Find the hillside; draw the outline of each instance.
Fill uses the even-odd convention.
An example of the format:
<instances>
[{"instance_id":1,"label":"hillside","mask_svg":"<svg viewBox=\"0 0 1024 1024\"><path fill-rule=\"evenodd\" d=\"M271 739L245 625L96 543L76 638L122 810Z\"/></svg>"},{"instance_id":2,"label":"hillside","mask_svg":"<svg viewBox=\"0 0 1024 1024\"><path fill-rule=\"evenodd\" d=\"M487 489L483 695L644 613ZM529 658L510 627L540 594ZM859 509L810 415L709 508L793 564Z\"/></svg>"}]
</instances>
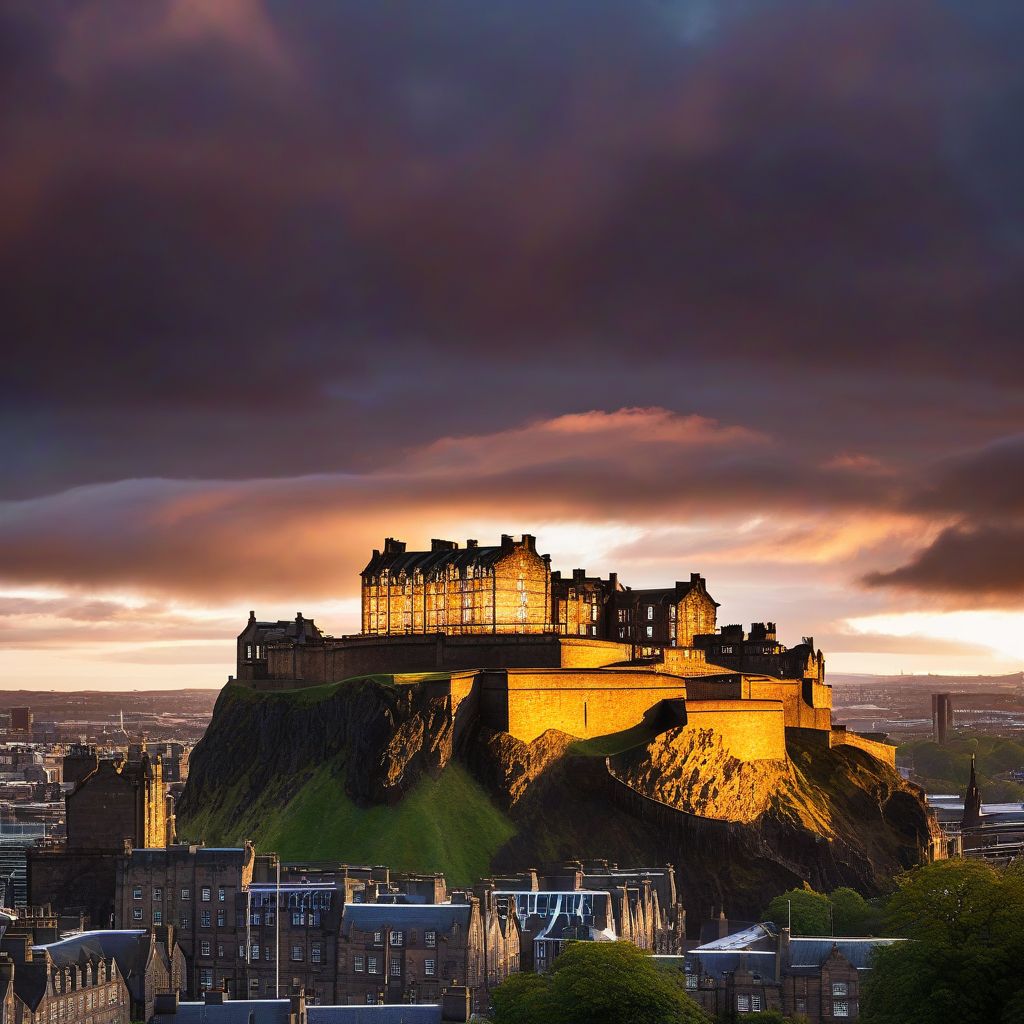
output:
<instances>
[{"instance_id":1,"label":"hillside","mask_svg":"<svg viewBox=\"0 0 1024 1024\"><path fill-rule=\"evenodd\" d=\"M447 699L428 699L414 677L379 676L298 691L260 694L236 685L223 689L210 728L192 756L189 781L178 808L181 837L219 844L252 839L260 849L276 850L289 859L332 859L389 864L396 869L445 872L452 884L466 884L494 870L513 870L571 857L604 857L626 864L676 864L687 909L701 917L722 904L735 916L756 912L767 893L807 881L819 890L849 883L869 893L881 890L894 872L913 861L930 825L917 798L895 773L859 750L814 750L791 745L787 761L742 764L722 753L712 736L641 728L584 742L551 730L530 744L480 727L469 714L452 715Z\"/></svg>"}]
</instances>

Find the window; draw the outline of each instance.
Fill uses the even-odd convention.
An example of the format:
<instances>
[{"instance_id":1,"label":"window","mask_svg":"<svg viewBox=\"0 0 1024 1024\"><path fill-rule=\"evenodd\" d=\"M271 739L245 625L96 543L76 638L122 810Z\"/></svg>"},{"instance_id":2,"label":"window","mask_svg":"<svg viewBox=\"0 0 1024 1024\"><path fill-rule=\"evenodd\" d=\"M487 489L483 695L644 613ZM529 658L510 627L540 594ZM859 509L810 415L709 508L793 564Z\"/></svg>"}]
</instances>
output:
<instances>
[{"instance_id":1,"label":"window","mask_svg":"<svg viewBox=\"0 0 1024 1024\"><path fill-rule=\"evenodd\" d=\"M734 653L732 645L727 645L721 647L721 653L724 654L730 655Z\"/></svg>"},{"instance_id":2,"label":"window","mask_svg":"<svg viewBox=\"0 0 1024 1024\"><path fill-rule=\"evenodd\" d=\"M222 886L218 888L218 902L225 902L226 898L226 892L225 887Z\"/></svg>"},{"instance_id":3,"label":"window","mask_svg":"<svg viewBox=\"0 0 1024 1024\"><path fill-rule=\"evenodd\" d=\"M849 995L848 984L845 982L834 982L832 985L832 993L833 997L845 997Z\"/></svg>"},{"instance_id":4,"label":"window","mask_svg":"<svg viewBox=\"0 0 1024 1024\"><path fill-rule=\"evenodd\" d=\"M376 956L367 956L367 972L373 974L379 973L379 958Z\"/></svg>"},{"instance_id":5,"label":"window","mask_svg":"<svg viewBox=\"0 0 1024 1024\"><path fill-rule=\"evenodd\" d=\"M224 958L225 951L225 947L223 943L218 943L217 948L217 956L220 960Z\"/></svg>"},{"instance_id":6,"label":"window","mask_svg":"<svg viewBox=\"0 0 1024 1024\"><path fill-rule=\"evenodd\" d=\"M190 899L190 890L187 888L181 888L181 900L186 901Z\"/></svg>"},{"instance_id":7,"label":"window","mask_svg":"<svg viewBox=\"0 0 1024 1024\"><path fill-rule=\"evenodd\" d=\"M292 914L292 926L300 926L304 923L302 911L294 911Z\"/></svg>"},{"instance_id":8,"label":"window","mask_svg":"<svg viewBox=\"0 0 1024 1024\"><path fill-rule=\"evenodd\" d=\"M646 638L653 638L653 626L646 626Z\"/></svg>"},{"instance_id":9,"label":"window","mask_svg":"<svg viewBox=\"0 0 1024 1024\"><path fill-rule=\"evenodd\" d=\"M646 617L648 621L653 620L654 614L654 606L648 605L646 609Z\"/></svg>"},{"instance_id":10,"label":"window","mask_svg":"<svg viewBox=\"0 0 1024 1024\"><path fill-rule=\"evenodd\" d=\"M404 931L396 930L390 933L390 944L394 947L401 947L404 943Z\"/></svg>"},{"instance_id":11,"label":"window","mask_svg":"<svg viewBox=\"0 0 1024 1024\"><path fill-rule=\"evenodd\" d=\"M437 934L435 930L425 930L424 937L425 944L428 948L432 948L436 947Z\"/></svg>"},{"instance_id":12,"label":"window","mask_svg":"<svg viewBox=\"0 0 1024 1024\"><path fill-rule=\"evenodd\" d=\"M698 976L689 972L686 976L686 989L696 989L698 986Z\"/></svg>"},{"instance_id":13,"label":"window","mask_svg":"<svg viewBox=\"0 0 1024 1024\"><path fill-rule=\"evenodd\" d=\"M141 900L143 896L143 891L141 886L135 886L133 889L133 900Z\"/></svg>"},{"instance_id":14,"label":"window","mask_svg":"<svg viewBox=\"0 0 1024 1024\"><path fill-rule=\"evenodd\" d=\"M225 927L226 923L226 912L223 910L217 910L216 923L218 927Z\"/></svg>"},{"instance_id":15,"label":"window","mask_svg":"<svg viewBox=\"0 0 1024 1024\"><path fill-rule=\"evenodd\" d=\"M201 900L205 902L209 902L211 898L211 891L209 887L204 887L201 891Z\"/></svg>"},{"instance_id":16,"label":"window","mask_svg":"<svg viewBox=\"0 0 1024 1024\"><path fill-rule=\"evenodd\" d=\"M760 1012L762 1009L762 998L760 994L753 994L751 997L751 1008L753 1012Z\"/></svg>"},{"instance_id":17,"label":"window","mask_svg":"<svg viewBox=\"0 0 1024 1024\"><path fill-rule=\"evenodd\" d=\"M251 950L250 961L258 961L260 956L260 948L259 944L254 944L251 946Z\"/></svg>"},{"instance_id":18,"label":"window","mask_svg":"<svg viewBox=\"0 0 1024 1024\"><path fill-rule=\"evenodd\" d=\"M162 925L162 912L159 908L153 911L153 925Z\"/></svg>"},{"instance_id":19,"label":"window","mask_svg":"<svg viewBox=\"0 0 1024 1024\"><path fill-rule=\"evenodd\" d=\"M303 949L301 945L291 945L291 961L302 961L304 958L303 953Z\"/></svg>"},{"instance_id":20,"label":"window","mask_svg":"<svg viewBox=\"0 0 1024 1024\"><path fill-rule=\"evenodd\" d=\"M249 982L249 986L251 991L258 993L260 983L258 978L251 978Z\"/></svg>"},{"instance_id":21,"label":"window","mask_svg":"<svg viewBox=\"0 0 1024 1024\"><path fill-rule=\"evenodd\" d=\"M238 947L238 958L243 960L245 959L246 949L245 945L240 944Z\"/></svg>"},{"instance_id":22,"label":"window","mask_svg":"<svg viewBox=\"0 0 1024 1024\"><path fill-rule=\"evenodd\" d=\"M359 955L355 955L353 958L353 971L362 973L365 969L365 960L363 956Z\"/></svg>"},{"instance_id":23,"label":"window","mask_svg":"<svg viewBox=\"0 0 1024 1024\"><path fill-rule=\"evenodd\" d=\"M153 887L152 898L155 901L162 901L163 890L162 887Z\"/></svg>"},{"instance_id":24,"label":"window","mask_svg":"<svg viewBox=\"0 0 1024 1024\"><path fill-rule=\"evenodd\" d=\"M750 995L737 995L737 1012L750 1012L751 1007L750 1004Z\"/></svg>"},{"instance_id":25,"label":"window","mask_svg":"<svg viewBox=\"0 0 1024 1024\"><path fill-rule=\"evenodd\" d=\"M838 1017L849 1017L849 1002L846 1000L837 1000L833 1002L833 1016Z\"/></svg>"},{"instance_id":26,"label":"window","mask_svg":"<svg viewBox=\"0 0 1024 1024\"><path fill-rule=\"evenodd\" d=\"M375 994L367 992L366 997L366 1005L375 1005L377 1000Z\"/></svg>"},{"instance_id":27,"label":"window","mask_svg":"<svg viewBox=\"0 0 1024 1024\"><path fill-rule=\"evenodd\" d=\"M401 961L397 959L393 959L390 963L390 975L393 977L400 977L402 972L401 967Z\"/></svg>"},{"instance_id":28,"label":"window","mask_svg":"<svg viewBox=\"0 0 1024 1024\"><path fill-rule=\"evenodd\" d=\"M200 970L200 987L204 989L211 989L213 985L213 973L212 968L205 968Z\"/></svg>"},{"instance_id":29,"label":"window","mask_svg":"<svg viewBox=\"0 0 1024 1024\"><path fill-rule=\"evenodd\" d=\"M317 964L321 962L321 945L318 941L311 944L311 956L310 958L312 962Z\"/></svg>"},{"instance_id":30,"label":"window","mask_svg":"<svg viewBox=\"0 0 1024 1024\"><path fill-rule=\"evenodd\" d=\"M133 908L133 921L141 922L143 918L143 913L142 908Z\"/></svg>"},{"instance_id":31,"label":"window","mask_svg":"<svg viewBox=\"0 0 1024 1024\"><path fill-rule=\"evenodd\" d=\"M270 945L264 945L264 961L271 961L271 955L272 951Z\"/></svg>"},{"instance_id":32,"label":"window","mask_svg":"<svg viewBox=\"0 0 1024 1024\"><path fill-rule=\"evenodd\" d=\"M251 924L258 926L261 921L261 916L259 912L253 912L251 915Z\"/></svg>"},{"instance_id":33,"label":"window","mask_svg":"<svg viewBox=\"0 0 1024 1024\"><path fill-rule=\"evenodd\" d=\"M211 914L209 910L203 910L201 913L201 927L205 928L209 928L211 925Z\"/></svg>"},{"instance_id":34,"label":"window","mask_svg":"<svg viewBox=\"0 0 1024 1024\"><path fill-rule=\"evenodd\" d=\"M206 957L210 956L211 950L211 946L209 940L205 940L200 942L200 955Z\"/></svg>"},{"instance_id":35,"label":"window","mask_svg":"<svg viewBox=\"0 0 1024 1024\"><path fill-rule=\"evenodd\" d=\"M188 914L183 911L179 915L179 926L182 928L188 928L190 923L190 919Z\"/></svg>"},{"instance_id":36,"label":"window","mask_svg":"<svg viewBox=\"0 0 1024 1024\"><path fill-rule=\"evenodd\" d=\"M432 959L426 959L424 962L424 973L428 976L434 976L436 973L436 961Z\"/></svg>"},{"instance_id":37,"label":"window","mask_svg":"<svg viewBox=\"0 0 1024 1024\"><path fill-rule=\"evenodd\" d=\"M383 935L382 931L375 931L374 934L374 938L373 940L375 944L382 944L383 940Z\"/></svg>"}]
</instances>

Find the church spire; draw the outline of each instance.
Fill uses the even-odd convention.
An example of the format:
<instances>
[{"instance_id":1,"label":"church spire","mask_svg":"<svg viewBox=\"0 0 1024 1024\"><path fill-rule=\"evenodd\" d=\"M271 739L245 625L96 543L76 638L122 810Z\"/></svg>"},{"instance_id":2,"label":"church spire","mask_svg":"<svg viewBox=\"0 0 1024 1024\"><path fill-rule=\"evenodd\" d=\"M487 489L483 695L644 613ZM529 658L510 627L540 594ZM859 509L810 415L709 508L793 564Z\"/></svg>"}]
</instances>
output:
<instances>
[{"instance_id":1,"label":"church spire","mask_svg":"<svg viewBox=\"0 0 1024 1024\"><path fill-rule=\"evenodd\" d=\"M974 827L979 825L981 820L981 799L976 776L976 756L972 754L970 777L965 799L963 817L961 823L962 827Z\"/></svg>"}]
</instances>

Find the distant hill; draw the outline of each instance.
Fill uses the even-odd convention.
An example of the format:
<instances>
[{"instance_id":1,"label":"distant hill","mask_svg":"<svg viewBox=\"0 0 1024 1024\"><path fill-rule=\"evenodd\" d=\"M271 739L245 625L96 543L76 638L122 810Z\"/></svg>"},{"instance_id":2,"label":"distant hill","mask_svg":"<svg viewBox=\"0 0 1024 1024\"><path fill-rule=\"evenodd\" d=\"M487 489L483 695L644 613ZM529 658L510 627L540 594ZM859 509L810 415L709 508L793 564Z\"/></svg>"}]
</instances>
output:
<instances>
[{"instance_id":1,"label":"distant hill","mask_svg":"<svg viewBox=\"0 0 1024 1024\"><path fill-rule=\"evenodd\" d=\"M925 687L936 689L961 687L1003 689L1024 686L1024 671L996 676L982 675L911 674L881 675L831 672L827 676L829 682L835 686L852 685L899 685L909 687Z\"/></svg>"}]
</instances>

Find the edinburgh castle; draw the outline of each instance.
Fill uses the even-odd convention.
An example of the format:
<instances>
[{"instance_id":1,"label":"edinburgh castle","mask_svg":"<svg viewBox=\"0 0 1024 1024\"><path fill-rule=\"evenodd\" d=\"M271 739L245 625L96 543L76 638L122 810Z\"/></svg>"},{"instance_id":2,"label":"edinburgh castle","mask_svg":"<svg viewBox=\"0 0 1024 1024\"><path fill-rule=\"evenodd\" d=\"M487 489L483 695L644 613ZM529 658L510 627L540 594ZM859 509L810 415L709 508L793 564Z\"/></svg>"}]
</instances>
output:
<instances>
[{"instance_id":1,"label":"edinburgh castle","mask_svg":"<svg viewBox=\"0 0 1024 1024\"><path fill-rule=\"evenodd\" d=\"M534 536L504 536L496 546L433 540L428 551L408 551L404 543L389 537L361 572L361 633L332 637L300 613L293 620L259 621L253 612L237 641L237 682L261 691L300 688L378 673L405 676L489 726L528 742L552 728L584 739L616 732L647 722L670 720L691 729L713 729L730 753L741 760L784 759L787 729L827 746L855 745L892 764L894 747L831 726L831 688L824 680L824 658L809 636L790 648L779 642L773 622L716 627L718 606L699 573L661 589L630 589L613 572L605 579L577 568L569 576L552 570L550 556L538 553Z\"/></svg>"}]
</instances>

